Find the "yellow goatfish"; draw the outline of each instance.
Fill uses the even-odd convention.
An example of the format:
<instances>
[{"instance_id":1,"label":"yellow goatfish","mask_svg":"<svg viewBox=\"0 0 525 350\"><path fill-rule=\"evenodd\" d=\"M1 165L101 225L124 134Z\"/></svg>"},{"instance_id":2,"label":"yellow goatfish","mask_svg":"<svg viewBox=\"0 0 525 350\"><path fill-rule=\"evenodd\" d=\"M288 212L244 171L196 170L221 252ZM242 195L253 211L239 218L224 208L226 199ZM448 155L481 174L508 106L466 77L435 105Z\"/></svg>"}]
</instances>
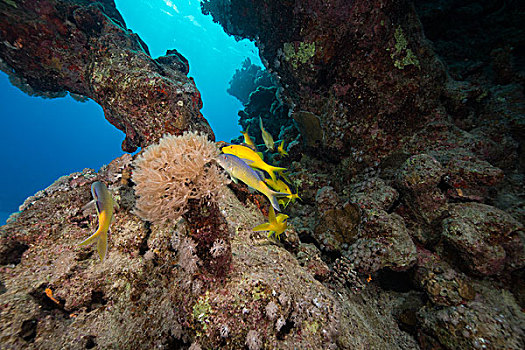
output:
<instances>
[{"instance_id":1,"label":"yellow goatfish","mask_svg":"<svg viewBox=\"0 0 525 350\"><path fill-rule=\"evenodd\" d=\"M276 178L275 171L283 171L287 169L285 168L275 167L268 164L263 161L263 160L256 152L245 146L239 145L231 145L222 148L222 152L226 154L231 154L236 156L246 161L249 166L266 171L274 181Z\"/></svg>"},{"instance_id":2,"label":"yellow goatfish","mask_svg":"<svg viewBox=\"0 0 525 350\"><path fill-rule=\"evenodd\" d=\"M244 143L254 150L255 151L257 150L256 146L254 142L250 137L248 133L249 125L246 130L247 131L241 131L242 136L243 134L244 139Z\"/></svg>"},{"instance_id":3,"label":"yellow goatfish","mask_svg":"<svg viewBox=\"0 0 525 350\"><path fill-rule=\"evenodd\" d=\"M260 116L260 127L262 135L263 140L266 146L269 151L273 151L274 149L274 141L272 135L264 129L262 121L262 119Z\"/></svg>"},{"instance_id":4,"label":"yellow goatfish","mask_svg":"<svg viewBox=\"0 0 525 350\"><path fill-rule=\"evenodd\" d=\"M269 218L268 216L269 221L268 223L264 223L253 228L253 231L257 232L258 231L269 231L268 238L273 234L279 239L281 234L286 230L287 226L287 220L289 217L288 215L280 213L276 216L272 206L269 210Z\"/></svg>"},{"instance_id":5,"label":"yellow goatfish","mask_svg":"<svg viewBox=\"0 0 525 350\"><path fill-rule=\"evenodd\" d=\"M94 199L83 208L87 208L94 205L96 209L99 223L98 228L91 236L79 244L82 246L97 242L97 251L102 262L105 258L107 253L107 235L110 225L114 219L114 207L118 209L118 205L114 200L105 184L96 180L91 187L91 191Z\"/></svg>"},{"instance_id":6,"label":"yellow goatfish","mask_svg":"<svg viewBox=\"0 0 525 350\"><path fill-rule=\"evenodd\" d=\"M276 210L280 211L280 208L276 196L287 196L287 193L276 192L270 189L266 184L261 174L246 164L243 160L236 156L231 154L221 154L217 157L217 161L222 168L227 171L234 180L238 179L250 187L260 192L265 195Z\"/></svg>"},{"instance_id":7,"label":"yellow goatfish","mask_svg":"<svg viewBox=\"0 0 525 350\"><path fill-rule=\"evenodd\" d=\"M284 140L282 140L280 145L278 146L277 150L279 154L283 157L288 155L287 151L284 148Z\"/></svg>"},{"instance_id":8,"label":"yellow goatfish","mask_svg":"<svg viewBox=\"0 0 525 350\"><path fill-rule=\"evenodd\" d=\"M278 200L279 204L283 204L286 209L287 205L291 202L294 203L296 199L301 199L297 193L294 194L290 188L285 182L280 179L278 179L275 181L271 179L265 179L266 183L274 190L284 193L285 193L289 194L284 198Z\"/></svg>"},{"instance_id":9,"label":"yellow goatfish","mask_svg":"<svg viewBox=\"0 0 525 350\"><path fill-rule=\"evenodd\" d=\"M285 182L280 179L275 180L271 179L266 179L265 182L273 189L277 191L286 193L290 195L292 192L290 188Z\"/></svg>"}]
</instances>

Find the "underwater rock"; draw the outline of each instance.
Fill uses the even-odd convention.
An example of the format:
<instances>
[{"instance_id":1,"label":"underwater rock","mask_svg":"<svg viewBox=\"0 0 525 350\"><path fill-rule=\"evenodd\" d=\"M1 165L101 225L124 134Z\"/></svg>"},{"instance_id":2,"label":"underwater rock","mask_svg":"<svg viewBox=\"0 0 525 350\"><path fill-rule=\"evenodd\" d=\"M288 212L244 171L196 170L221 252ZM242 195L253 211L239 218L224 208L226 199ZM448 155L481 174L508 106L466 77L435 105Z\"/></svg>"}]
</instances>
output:
<instances>
[{"instance_id":1,"label":"underwater rock","mask_svg":"<svg viewBox=\"0 0 525 350\"><path fill-rule=\"evenodd\" d=\"M279 75L279 82L283 87L283 100L293 107L294 111L307 111L319 117L323 138L320 146L334 151L335 159L350 153L351 144L364 151L364 158L372 162L400 147L403 136L409 135L430 120L441 119L439 98L445 77L443 66L438 60L424 36L412 5L408 2L387 1L380 4L367 1L349 1L339 0L299 2L266 1L255 4L251 1L242 0L236 1L207 0L202 2L203 13L212 15L214 20L222 25L226 32L238 38L247 38L257 42L264 65ZM314 156L318 150L310 150Z\"/></svg>"},{"instance_id":2,"label":"underwater rock","mask_svg":"<svg viewBox=\"0 0 525 350\"><path fill-rule=\"evenodd\" d=\"M319 211L323 212L334 208L341 204L341 201L337 193L333 187L329 186L324 186L318 190L315 197L316 204Z\"/></svg>"},{"instance_id":3,"label":"underwater rock","mask_svg":"<svg viewBox=\"0 0 525 350\"><path fill-rule=\"evenodd\" d=\"M17 252L19 259L3 261L0 270L2 285L0 318L2 345L8 348L74 348L80 343L87 347L118 348L140 347L145 348L169 348L175 344L181 348L198 345L203 349L221 348L234 349L243 347L249 337L264 348L332 348L351 349L348 344L370 344L381 349L397 339L410 340L397 331L386 337L376 337L373 329L390 327L396 321L391 317L372 317L373 322L357 322L349 320L367 320L366 313L378 314L359 300L347 300L344 305L319 281L328 278L328 268L313 245L300 245L297 258L278 244L269 244L264 234L251 232L254 225L265 220L254 205L240 203L229 190L220 199L217 210L190 203L188 212L174 225L157 225L142 221L133 213L135 200L129 169L133 161L131 156L124 155L96 173L89 169L61 178L21 212L17 219L0 228L0 251L10 250L13 242L25 246ZM90 233L96 224L95 215L81 209L91 198L89 188L92 181L104 181L121 207L111 228L108 257L101 263L91 247L81 247L77 244ZM225 226L226 235L209 239L219 226ZM214 217L224 217L222 222L202 218L204 210ZM366 298L379 310L382 304L374 302L371 294Z\"/></svg>"},{"instance_id":4,"label":"underwater rock","mask_svg":"<svg viewBox=\"0 0 525 350\"><path fill-rule=\"evenodd\" d=\"M449 176L446 182L456 189L462 191L457 193L459 197L472 198L481 201L485 198L490 187L497 185L503 179L504 175L502 170L493 166L488 162L472 157L458 157L450 160L446 165L448 170Z\"/></svg>"},{"instance_id":5,"label":"underwater rock","mask_svg":"<svg viewBox=\"0 0 525 350\"><path fill-rule=\"evenodd\" d=\"M438 307L432 306L425 306L418 312L418 319L421 325L421 334L431 336L445 349L516 349L522 349L525 342L525 317L509 291L495 289L479 282L475 287L480 292L477 298L457 306Z\"/></svg>"},{"instance_id":6,"label":"underwater rock","mask_svg":"<svg viewBox=\"0 0 525 350\"><path fill-rule=\"evenodd\" d=\"M414 4L425 30L426 36L435 43L435 49L440 56L449 66L449 72L455 79L481 81L489 79L498 84L505 84L524 76L525 66L518 58L521 53L514 49L520 46L525 33L522 23L525 18L523 12L523 4L519 2L504 3L487 2L437 1L424 0L415 2Z\"/></svg>"},{"instance_id":7,"label":"underwater rock","mask_svg":"<svg viewBox=\"0 0 525 350\"><path fill-rule=\"evenodd\" d=\"M381 209L386 211L390 211L399 197L399 193L394 188L387 185L381 178L375 177L356 184L352 190L350 198L353 202L358 203L361 208L372 209Z\"/></svg>"},{"instance_id":8,"label":"underwater rock","mask_svg":"<svg viewBox=\"0 0 525 350\"><path fill-rule=\"evenodd\" d=\"M346 256L349 260L354 262L357 270L363 273L371 273L387 267L395 271L404 271L412 267L416 262L417 256L416 247L410 236L402 218L395 213L389 214L382 210L365 210L363 212L363 224L362 229L358 234L356 242L351 245Z\"/></svg>"},{"instance_id":9,"label":"underwater rock","mask_svg":"<svg viewBox=\"0 0 525 350\"><path fill-rule=\"evenodd\" d=\"M413 266L417 259L416 248L403 219L399 214L389 212L398 195L397 191L387 185L380 179L374 178L367 181L357 184L349 197L360 209L360 223L355 241L344 254L354 265L359 272L366 273L371 273L387 267L395 271L404 271Z\"/></svg>"},{"instance_id":10,"label":"underwater rock","mask_svg":"<svg viewBox=\"0 0 525 350\"><path fill-rule=\"evenodd\" d=\"M439 186L446 173L445 169L441 165L435 158L427 154L419 154L411 157L405 161L397 175L397 183L402 194L402 201L411 213L408 218L414 222L415 229L411 232L422 244L430 244L436 242L439 237L440 231L435 228L447 214L448 203L447 198L442 192Z\"/></svg>"},{"instance_id":11,"label":"underwater rock","mask_svg":"<svg viewBox=\"0 0 525 350\"><path fill-rule=\"evenodd\" d=\"M416 284L425 291L429 299L436 305L449 306L462 304L475 298L476 292L470 279L462 273L456 271L445 262L440 259L438 255L418 246L418 261L415 269L413 278Z\"/></svg>"},{"instance_id":12,"label":"underwater rock","mask_svg":"<svg viewBox=\"0 0 525 350\"><path fill-rule=\"evenodd\" d=\"M252 64L250 59L246 58L243 62L240 68L236 70L229 83L229 87L226 92L235 97L246 106L248 104L250 95L252 92L256 91L259 86L266 87L270 87L276 85L272 77L268 71L262 69L258 65Z\"/></svg>"},{"instance_id":13,"label":"underwater rock","mask_svg":"<svg viewBox=\"0 0 525 350\"><path fill-rule=\"evenodd\" d=\"M507 213L494 207L479 203L459 203L449 205L450 216L442 222L443 230L442 234L445 241L459 256L460 264L476 275L493 275L503 272L503 270L512 271L525 266L525 247L522 239L523 233L523 225Z\"/></svg>"},{"instance_id":14,"label":"underwater rock","mask_svg":"<svg viewBox=\"0 0 525 350\"><path fill-rule=\"evenodd\" d=\"M340 251L343 245L347 246L355 242L357 238L359 224L361 216L359 208L356 204L346 202L344 205L332 208L325 211L321 211L318 217L316 225L314 229L313 235L317 242L327 251Z\"/></svg>"},{"instance_id":15,"label":"underwater rock","mask_svg":"<svg viewBox=\"0 0 525 350\"><path fill-rule=\"evenodd\" d=\"M297 259L299 263L303 266L311 273L312 273L317 280L322 281L328 278L330 273L330 270L327 264L322 260L320 251L315 245L311 244L301 244L297 253Z\"/></svg>"},{"instance_id":16,"label":"underwater rock","mask_svg":"<svg viewBox=\"0 0 525 350\"><path fill-rule=\"evenodd\" d=\"M154 60L150 56L147 46L137 35L128 30L113 1L88 2L82 1L44 1L22 0L15 2L0 2L0 39L4 44L0 46L0 68L12 77L12 81L24 91L49 97L63 96L68 92L91 98L103 108L106 119L126 134L121 148L129 153L155 142L164 134L179 134L188 129L205 132L213 137L213 132L200 112L202 105L200 94L191 78L187 77L188 63L181 55L168 49L167 55Z\"/></svg>"},{"instance_id":17,"label":"underwater rock","mask_svg":"<svg viewBox=\"0 0 525 350\"><path fill-rule=\"evenodd\" d=\"M323 140L323 130L321 126L319 117L312 113L307 111L300 111L292 113L292 117L295 121L298 128L303 138L303 142L306 146L311 147L315 147L321 144Z\"/></svg>"}]
</instances>

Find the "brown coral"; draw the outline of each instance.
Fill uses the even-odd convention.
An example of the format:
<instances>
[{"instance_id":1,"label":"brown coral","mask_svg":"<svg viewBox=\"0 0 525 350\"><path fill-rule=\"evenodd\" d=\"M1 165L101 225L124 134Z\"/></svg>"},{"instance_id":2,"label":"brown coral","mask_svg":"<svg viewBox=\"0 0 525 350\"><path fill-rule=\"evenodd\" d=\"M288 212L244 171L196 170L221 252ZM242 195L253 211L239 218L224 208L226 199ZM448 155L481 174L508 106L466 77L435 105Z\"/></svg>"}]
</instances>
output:
<instances>
[{"instance_id":1,"label":"brown coral","mask_svg":"<svg viewBox=\"0 0 525 350\"><path fill-rule=\"evenodd\" d=\"M227 182L226 177L212 161L218 155L219 151L215 144L208 140L207 136L192 132L186 132L181 136L166 135L157 144L149 146L135 161L135 169L132 178L136 185L135 192L137 197L136 206L136 212L142 219L156 223L163 223L176 220L187 211L187 204L190 199L213 198L219 195Z\"/></svg>"}]
</instances>

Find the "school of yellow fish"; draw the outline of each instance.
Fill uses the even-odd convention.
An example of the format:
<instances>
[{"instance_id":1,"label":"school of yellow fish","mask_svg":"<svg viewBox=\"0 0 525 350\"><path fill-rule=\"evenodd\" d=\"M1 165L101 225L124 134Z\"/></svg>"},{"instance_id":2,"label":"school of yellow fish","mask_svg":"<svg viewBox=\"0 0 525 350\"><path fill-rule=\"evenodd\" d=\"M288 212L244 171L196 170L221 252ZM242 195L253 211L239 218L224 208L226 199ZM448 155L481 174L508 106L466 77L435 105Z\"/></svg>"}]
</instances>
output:
<instances>
[{"instance_id":1,"label":"school of yellow fish","mask_svg":"<svg viewBox=\"0 0 525 350\"><path fill-rule=\"evenodd\" d=\"M268 237L275 235L276 239L280 239L280 235L286 230L288 215L280 213L276 215L274 210L281 211L281 205L285 208L291 203L301 199L296 191L295 194L291 188L291 183L285 174L286 168L276 167L265 162L263 153L258 151L256 145L249 135L247 127L246 131L240 131L244 138L244 144L240 145L229 145L222 148L222 154L218 157L218 162L230 175L235 182L239 180L254 189L265 195L269 200L271 204L269 211L268 222L255 227L252 231L268 231ZM275 143L271 134L264 129L263 121L260 117L259 122L262 138L268 152L273 152L275 148ZM276 150L282 158L288 154L284 146L284 140L282 140ZM268 174L270 178L264 178L264 173Z\"/></svg>"},{"instance_id":2,"label":"school of yellow fish","mask_svg":"<svg viewBox=\"0 0 525 350\"><path fill-rule=\"evenodd\" d=\"M264 161L264 154L257 151L257 146L250 137L247 130L241 132L244 137L244 144L240 145L232 144L221 148L222 153L218 156L217 161L236 183L239 180L267 197L271 204L269 211L268 222L256 226L252 231L268 231L268 239L273 235L279 240L282 233L286 230L288 215L280 213L276 215L275 210L281 211L280 204L285 208L291 203L300 198L298 194L292 191L290 181L284 173L286 168L272 166ZM107 255L108 245L108 234L110 226L114 219L114 209L119 206L104 183L97 181L92 184L91 189L93 200L86 205L83 209L95 207L98 218L98 229L89 237L78 245L83 246L97 242L97 250L100 260L104 261ZM271 134L265 130L260 117L260 126L262 138L268 151L273 153L275 144ZM289 155L284 148L284 139L277 148L277 152L283 157ZM270 178L265 178L264 173L268 174Z\"/></svg>"}]
</instances>

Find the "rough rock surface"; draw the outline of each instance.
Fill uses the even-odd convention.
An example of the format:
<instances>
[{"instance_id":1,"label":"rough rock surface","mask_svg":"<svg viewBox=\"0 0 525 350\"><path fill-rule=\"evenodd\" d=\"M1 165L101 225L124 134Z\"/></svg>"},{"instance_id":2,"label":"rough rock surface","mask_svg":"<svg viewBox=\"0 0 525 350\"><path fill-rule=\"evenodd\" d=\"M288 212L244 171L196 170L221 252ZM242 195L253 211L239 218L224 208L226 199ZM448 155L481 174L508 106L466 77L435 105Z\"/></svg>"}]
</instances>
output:
<instances>
[{"instance_id":1,"label":"rough rock surface","mask_svg":"<svg viewBox=\"0 0 525 350\"><path fill-rule=\"evenodd\" d=\"M525 344L524 321L523 313L514 302L512 296L506 291L499 291L480 283L475 286L479 293L475 299L459 306L450 306L442 308L435 308L423 307L418 315L423 330L438 340L445 349L453 349L457 348L468 349L522 349Z\"/></svg>"},{"instance_id":2,"label":"rough rock surface","mask_svg":"<svg viewBox=\"0 0 525 350\"><path fill-rule=\"evenodd\" d=\"M487 205L476 203L453 204L449 210L451 216L443 221L443 238L459 255L468 269L474 273L485 275L494 275L506 268L514 270L525 266L525 245L520 236L524 235L523 226L511 216L503 211Z\"/></svg>"},{"instance_id":3,"label":"rough rock surface","mask_svg":"<svg viewBox=\"0 0 525 350\"><path fill-rule=\"evenodd\" d=\"M277 73L287 101L297 111L313 112L320 120L323 138L320 146L333 150L332 157L336 159L351 153L351 146L363 149L365 157L371 162L399 147L401 138L429 121L442 118L439 99L445 76L443 68L424 37L414 9L409 1L384 1L380 2L335 0L291 1L266 0L255 3L249 0L205 0L202 5L204 12L212 15L214 19L222 25L226 32L238 37L256 40L266 67Z\"/></svg>"},{"instance_id":4,"label":"rough rock surface","mask_svg":"<svg viewBox=\"0 0 525 350\"><path fill-rule=\"evenodd\" d=\"M343 304L287 251L282 247L267 240L264 234L251 232L253 223L265 220L254 205L243 205L229 193L219 204L230 231L232 262L224 278L214 279L197 255L198 247L191 237L191 223L184 219L174 226L160 227L143 222L131 212L133 205L133 191L123 173L129 168L130 156L124 156L98 172L86 171L65 177L33 199L26 209L1 229L1 245L12 256L2 268L0 274L4 289L0 297L0 338L4 348L147 348L187 347L193 343L205 348L224 348L237 349L252 341L266 348L354 348L356 343L383 349L391 343L405 344L403 348L417 349L413 340L396 330L376 337L377 326L388 330L396 323L384 308L384 301L375 301L375 292L358 297L347 295ZM96 221L93 216L79 209L90 200L89 185L94 180L106 181L121 206L110 236L110 248L107 260L101 264L92 247L80 247L76 244L89 234ZM13 249L9 242L25 246L24 252ZM364 307L362 298L375 305ZM383 310L380 317L371 310Z\"/></svg>"},{"instance_id":5,"label":"rough rock surface","mask_svg":"<svg viewBox=\"0 0 525 350\"><path fill-rule=\"evenodd\" d=\"M125 23L112 0L94 1L22 0L0 2L0 68L12 77L11 81L23 90L31 94L49 97L63 96L68 92L90 98L102 106L107 120L127 135L122 145L123 150L130 152L155 142L164 134L179 134L188 129L206 132L213 137L213 132L200 112L202 105L200 94L191 78L187 77L189 69L187 60L175 50L168 51L166 55L155 59L151 58L146 44L136 35L126 28Z\"/></svg>"}]
</instances>

